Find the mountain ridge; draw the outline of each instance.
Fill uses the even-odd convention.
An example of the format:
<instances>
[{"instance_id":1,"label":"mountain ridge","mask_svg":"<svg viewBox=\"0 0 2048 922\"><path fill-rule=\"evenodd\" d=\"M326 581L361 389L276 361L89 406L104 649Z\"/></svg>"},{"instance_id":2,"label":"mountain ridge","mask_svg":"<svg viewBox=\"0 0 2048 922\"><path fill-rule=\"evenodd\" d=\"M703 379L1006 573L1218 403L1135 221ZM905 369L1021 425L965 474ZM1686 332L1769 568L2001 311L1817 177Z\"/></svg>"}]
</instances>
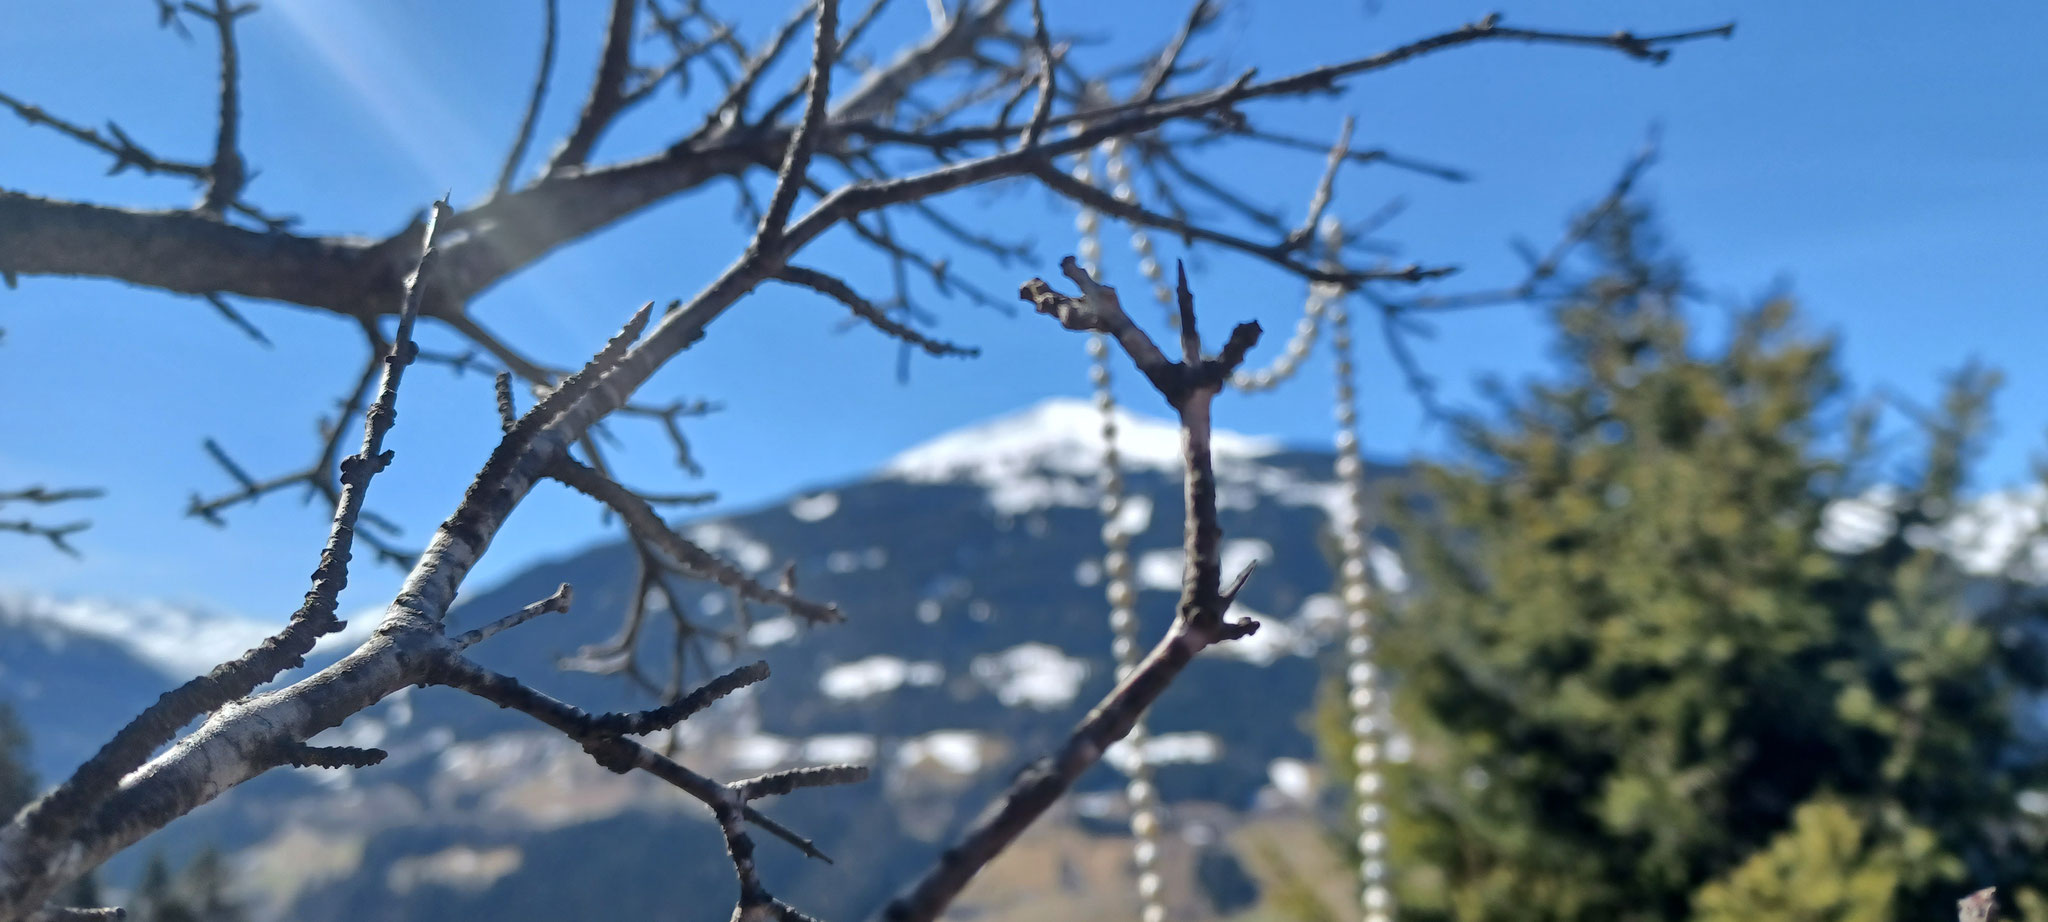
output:
<instances>
[{"instance_id":1,"label":"mountain ridge","mask_svg":"<svg viewBox=\"0 0 2048 922\"><path fill-rule=\"evenodd\" d=\"M821 761L872 763L876 777L860 787L796 793L764 807L843 861L820 867L771 844L762 848L765 878L808 910L829 918L865 917L905 875L929 861L1026 759L1056 744L1114 676L1102 583L1098 410L1084 401L1057 400L919 443L868 475L678 525L691 538L761 576L793 562L806 595L841 603L849 623L818 628L770 611L742 621L725 591L703 583L677 589L693 614L733 629L747 646L693 662L691 684L757 655L774 675L682 725L677 742L688 765L722 779ZM419 920L494 915L516 922L586 912L545 893L519 868L548 867L606 895L605 915L664 912L707 892L699 918L724 918L730 881L719 838L693 805L641 777L608 775L560 735L446 688L406 690L320 737L319 744L381 746L393 753L383 766L344 772L287 769L264 776L173 825L108 868L109 881L127 880L149 849L225 845L259 898L258 918ZM1264 626L1246 642L1201 656L1147 717L1173 847L1215 860L1216 828L1277 807L1312 811L1317 791L1314 744L1303 726L1343 619L1331 588L1328 528L1343 492L1331 479L1331 454L1245 437L1219 436L1219 502L1228 568L1259 558L1262 566L1239 603ZM589 711L640 709L650 700L616 677L556 668L611 631L633 585L636 557L616 541L566 552L462 596L450 627L469 628L573 584L575 610L538 619L474 648L478 661ZM1118 418L1128 497L1113 526L1130 534L1142 636L1165 632L1179 585L1179 447L1172 423L1126 413ZM1086 777L1048 822L1094 839L1118 834L1127 747ZM0 631L0 689L33 665L69 662L25 630ZM1984 530L2017 548L2035 494L1986 503ZM1854 542L1857 524L1889 500L1877 493L1831 507L1830 540ZM1369 501L1382 509L1409 484L1404 467L1369 465ZM103 636L75 649L125 657L143 685L175 680ZM1373 564L1387 586L1405 581L1390 533L1374 534ZM656 623L642 640L646 654L665 650L670 636ZM135 617L103 621L139 630Z\"/></svg>"}]
</instances>

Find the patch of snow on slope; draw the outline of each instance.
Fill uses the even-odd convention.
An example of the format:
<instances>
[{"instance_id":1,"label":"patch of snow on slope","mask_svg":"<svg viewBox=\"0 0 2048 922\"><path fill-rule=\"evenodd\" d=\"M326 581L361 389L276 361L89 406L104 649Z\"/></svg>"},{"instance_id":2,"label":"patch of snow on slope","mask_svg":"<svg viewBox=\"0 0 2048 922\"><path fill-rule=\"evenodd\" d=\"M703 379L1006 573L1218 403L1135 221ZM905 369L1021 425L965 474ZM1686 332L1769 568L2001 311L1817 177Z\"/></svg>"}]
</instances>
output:
<instances>
[{"instance_id":1,"label":"patch of snow on slope","mask_svg":"<svg viewBox=\"0 0 2048 922\"><path fill-rule=\"evenodd\" d=\"M944 669L939 663L925 661L911 662L892 656L877 655L832 667L821 673L818 684L821 692L829 697L841 700L858 700L893 691L906 685L927 687L939 684L944 679Z\"/></svg>"},{"instance_id":2,"label":"patch of snow on slope","mask_svg":"<svg viewBox=\"0 0 2048 922\"><path fill-rule=\"evenodd\" d=\"M1302 760L1282 757L1274 759L1269 763L1268 772L1269 780L1275 790L1293 800L1305 803L1311 801L1315 793L1314 770L1310 765Z\"/></svg>"},{"instance_id":3,"label":"patch of snow on slope","mask_svg":"<svg viewBox=\"0 0 2048 922\"><path fill-rule=\"evenodd\" d=\"M905 741L897 750L895 757L897 763L904 768L913 768L926 763L934 764L955 774L970 775L980 771L984 764L984 752L988 745L980 733L969 730L941 730Z\"/></svg>"},{"instance_id":4,"label":"patch of snow on slope","mask_svg":"<svg viewBox=\"0 0 2048 922\"><path fill-rule=\"evenodd\" d=\"M1303 600L1295 619L1306 631L1320 635L1327 634L1332 636L1344 627L1345 613L1342 602L1333 595L1326 593L1316 593Z\"/></svg>"},{"instance_id":5,"label":"patch of snow on slope","mask_svg":"<svg viewBox=\"0 0 2048 922\"><path fill-rule=\"evenodd\" d=\"M1298 630L1287 621L1255 611L1241 604L1233 604L1229 616L1250 618L1259 622L1259 628L1250 635L1206 648L1201 655L1234 659L1260 666L1268 666L1287 655L1306 655L1313 652L1312 647Z\"/></svg>"},{"instance_id":6,"label":"patch of snow on slope","mask_svg":"<svg viewBox=\"0 0 2048 922\"><path fill-rule=\"evenodd\" d=\"M1367 555L1368 563L1379 586L1397 594L1406 592L1410 585L1408 576L1398 554L1386 546L1375 543L1369 549Z\"/></svg>"},{"instance_id":7,"label":"patch of snow on slope","mask_svg":"<svg viewBox=\"0 0 2048 922\"><path fill-rule=\"evenodd\" d=\"M728 524L713 522L694 526L689 533L690 539L706 550L724 557L748 572L759 572L767 569L773 562L773 552L769 546Z\"/></svg>"},{"instance_id":8,"label":"patch of snow on slope","mask_svg":"<svg viewBox=\"0 0 2048 922\"><path fill-rule=\"evenodd\" d=\"M517 871L523 863L523 852L516 846L507 846L481 851L466 845L457 845L429 855L410 856L396 861L387 872L385 885L396 894L406 894L425 885L443 887L465 894L476 894L487 890L500 879Z\"/></svg>"},{"instance_id":9,"label":"patch of snow on slope","mask_svg":"<svg viewBox=\"0 0 2048 922\"><path fill-rule=\"evenodd\" d=\"M1124 535L1133 536L1141 535L1149 527L1153 512L1153 503L1149 497L1141 494L1127 495L1120 505L1115 518L1107 525Z\"/></svg>"},{"instance_id":10,"label":"patch of snow on slope","mask_svg":"<svg viewBox=\"0 0 2048 922\"><path fill-rule=\"evenodd\" d=\"M1184 555L1180 547L1145 551L1138 558L1135 569L1135 577L1139 588L1168 591L1178 591L1181 581Z\"/></svg>"},{"instance_id":11,"label":"patch of snow on slope","mask_svg":"<svg viewBox=\"0 0 2048 922\"><path fill-rule=\"evenodd\" d=\"M799 634L800 624L796 618L789 616L778 616L758 621L747 630L746 639L748 646L755 648L764 648L774 646L794 639Z\"/></svg>"},{"instance_id":12,"label":"patch of snow on slope","mask_svg":"<svg viewBox=\"0 0 2048 922\"><path fill-rule=\"evenodd\" d=\"M1152 765L1183 764L1208 764L1220 759L1223 747L1221 740L1214 734L1196 731L1159 734L1145 738L1142 752L1145 762ZM1139 755L1126 738L1112 745L1104 753L1103 758L1127 775L1135 772Z\"/></svg>"},{"instance_id":13,"label":"patch of snow on slope","mask_svg":"<svg viewBox=\"0 0 2048 922\"><path fill-rule=\"evenodd\" d=\"M880 472L882 476L915 482L969 481L988 488L990 504L1001 514L1020 514L1049 506L1092 506L1098 493L1094 482L1102 466L1101 412L1088 400L1055 398L1014 414L943 435L896 456ZM1179 425L1162 419L1136 416L1120 409L1116 411L1117 446L1125 468L1178 471L1182 468ZM1279 448L1274 442L1219 430L1213 434L1212 448L1220 478L1241 482L1244 463L1273 453Z\"/></svg>"},{"instance_id":14,"label":"patch of snow on slope","mask_svg":"<svg viewBox=\"0 0 2048 922\"><path fill-rule=\"evenodd\" d=\"M757 733L734 740L729 751L729 759L736 768L749 771L759 771L773 768L790 760L798 748L796 743L786 738L763 733Z\"/></svg>"},{"instance_id":15,"label":"patch of snow on slope","mask_svg":"<svg viewBox=\"0 0 2048 922\"><path fill-rule=\"evenodd\" d=\"M830 517L839 509L839 496L833 492L827 491L809 496L800 496L790 501L788 510L792 517L804 522L818 522Z\"/></svg>"},{"instance_id":16,"label":"patch of snow on slope","mask_svg":"<svg viewBox=\"0 0 2048 922\"><path fill-rule=\"evenodd\" d=\"M1222 577L1227 582L1257 563L1272 563L1274 551L1269 543L1255 539L1233 539L1224 541L1220 551Z\"/></svg>"},{"instance_id":17,"label":"patch of snow on slope","mask_svg":"<svg viewBox=\"0 0 2048 922\"><path fill-rule=\"evenodd\" d=\"M1089 672L1085 661L1067 655L1056 647L1038 643L1026 643L995 654L975 657L970 666L971 673L994 692L1000 702L1007 706L1023 705L1042 710L1054 709L1070 704Z\"/></svg>"},{"instance_id":18,"label":"patch of snow on slope","mask_svg":"<svg viewBox=\"0 0 2048 922\"><path fill-rule=\"evenodd\" d=\"M803 759L808 762L822 764L869 764L873 760L877 746L874 736L862 734L828 734L812 737L806 740L802 748Z\"/></svg>"},{"instance_id":19,"label":"patch of snow on slope","mask_svg":"<svg viewBox=\"0 0 2048 922\"><path fill-rule=\"evenodd\" d=\"M534 731L502 733L482 740L451 743L439 752L439 772L463 784L499 783L505 779L529 771L546 760L550 752L560 748L563 739L557 734ZM349 745L321 737L318 745Z\"/></svg>"},{"instance_id":20,"label":"patch of snow on slope","mask_svg":"<svg viewBox=\"0 0 2048 922\"><path fill-rule=\"evenodd\" d=\"M1135 575L1139 588L1146 589L1179 592L1183 578L1184 554L1180 547L1144 551L1136 561ZM1229 539L1223 542L1220 555L1223 578L1227 582L1255 562L1271 564L1274 551L1269 543L1256 539Z\"/></svg>"}]
</instances>

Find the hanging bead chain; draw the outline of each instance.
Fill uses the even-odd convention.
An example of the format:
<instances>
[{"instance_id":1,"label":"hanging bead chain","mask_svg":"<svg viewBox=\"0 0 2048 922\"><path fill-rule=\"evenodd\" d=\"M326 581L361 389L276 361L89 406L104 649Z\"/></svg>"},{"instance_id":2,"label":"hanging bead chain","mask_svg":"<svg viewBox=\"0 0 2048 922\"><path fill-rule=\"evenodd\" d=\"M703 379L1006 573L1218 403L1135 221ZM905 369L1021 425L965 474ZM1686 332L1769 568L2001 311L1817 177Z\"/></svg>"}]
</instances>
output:
<instances>
[{"instance_id":1,"label":"hanging bead chain","mask_svg":"<svg viewBox=\"0 0 2048 922\"><path fill-rule=\"evenodd\" d=\"M1337 424L1335 474L1344 491L1349 520L1340 525L1342 601L1346 612L1347 697L1350 707L1360 856L1362 922L1392 922L1395 907L1388 887L1386 819L1381 763L1385 729L1381 725L1378 675L1373 655L1373 622L1369 573L1367 512L1363 465L1358 438L1352 343L1347 314L1339 291L1325 294L1324 310L1330 327L1336 374L1335 420ZM1327 219L1320 230L1329 253L1336 254L1341 243L1341 224Z\"/></svg>"},{"instance_id":2,"label":"hanging bead chain","mask_svg":"<svg viewBox=\"0 0 2048 922\"><path fill-rule=\"evenodd\" d=\"M1094 386L1104 445L1101 510L1104 523L1106 589L1118 681L1135 669L1139 659L1134 577L1129 549L1130 536L1118 523L1125 499L1125 487L1116 440L1115 400L1110 385L1108 337L1098 332L1089 336L1087 347L1091 360L1090 377ZM1133 726L1125 741L1135 756L1127 788L1142 922L1165 922L1166 913L1158 871L1159 807L1152 767L1144 757L1146 734L1142 720ZM1079 263L1091 274L1101 278L1100 214L1084 206L1077 215ZM1102 144L1120 198L1133 194L1122 168L1120 141L1113 139ZM1074 178L1087 184L1094 181L1091 163L1085 154L1073 171ZM1157 261L1151 261L1151 275L1157 274Z\"/></svg>"},{"instance_id":3,"label":"hanging bead chain","mask_svg":"<svg viewBox=\"0 0 2048 922\"><path fill-rule=\"evenodd\" d=\"M1292 377L1312 350L1317 339L1322 319L1330 302L1340 295L1340 290L1333 286L1314 284L1305 303L1303 317L1298 320L1295 330L1280 356L1263 369L1236 371L1229 382L1240 390L1247 392L1268 391Z\"/></svg>"},{"instance_id":4,"label":"hanging bead chain","mask_svg":"<svg viewBox=\"0 0 2048 922\"><path fill-rule=\"evenodd\" d=\"M1351 707L1358 808L1362 922L1392 922L1394 908L1387 881L1384 781L1380 765L1384 732L1378 718L1379 692L1373 646L1363 462L1358 443L1352 343L1340 286L1312 284L1303 314L1281 355L1265 368L1234 373L1231 383L1244 392L1267 391L1294 376L1313 348L1325 319L1330 324L1337 380L1335 416L1337 424L1335 473L1345 492L1350 520L1341 524L1341 590L1346 611L1347 695ZM1130 786L1144 922L1164 922L1164 908L1157 899L1159 880L1155 870L1157 821L1150 766L1141 762ZM1109 546L1109 593L1120 678L1136 659L1135 618L1124 605L1131 596L1127 537L1111 526L1104 530ZM1104 436L1107 443L1104 513L1111 520L1122 503L1122 484L1114 444L1113 399L1108 393L1107 344L1098 333L1090 341L1098 405L1104 409ZM1176 303L1148 233L1135 227L1130 237L1140 268L1171 324L1178 325ZM1101 144L1113 195L1124 202L1138 202L1120 138ZM1076 222L1082 233L1081 257L1093 273L1100 259L1100 216L1084 208ZM1319 229L1333 264L1342 244L1342 224L1329 218ZM1092 181L1092 172L1086 162L1074 172L1077 179ZM1142 745L1143 728L1134 728L1133 745Z\"/></svg>"},{"instance_id":5,"label":"hanging bead chain","mask_svg":"<svg viewBox=\"0 0 2048 922\"><path fill-rule=\"evenodd\" d=\"M1313 349L1320 326L1320 318L1336 291L1334 286L1314 285L1305 306L1304 313L1282 353L1266 369L1238 370L1231 378L1231 385L1248 392L1267 391L1291 377ZM1168 283L1150 237L1142 228L1133 228L1130 244L1138 257L1138 269L1151 284L1153 296L1162 306L1170 325L1177 327L1179 317L1175 294ZM1108 178L1114 183L1112 193L1120 200L1136 205L1137 195L1124 154L1125 146L1120 139L1110 139L1102 144Z\"/></svg>"},{"instance_id":6,"label":"hanging bead chain","mask_svg":"<svg viewBox=\"0 0 2048 922\"><path fill-rule=\"evenodd\" d=\"M1154 299L1163 307L1169 325L1178 328L1179 316L1175 293L1169 286L1149 235L1140 227L1134 226L1130 238L1131 245L1138 258L1138 270L1150 283ZM1133 205L1138 204L1138 197L1125 156L1125 144L1120 138L1112 138L1102 144L1107 175L1113 184L1112 193L1117 199Z\"/></svg>"},{"instance_id":7,"label":"hanging bead chain","mask_svg":"<svg viewBox=\"0 0 2048 922\"><path fill-rule=\"evenodd\" d=\"M1336 293L1334 286L1314 285L1305 306L1304 313L1282 353L1264 369L1242 370L1233 373L1231 385L1248 392L1267 391L1293 376L1312 350L1319 333L1321 316ZM1138 257L1139 270L1151 284L1153 296L1163 306L1169 325L1177 326L1179 317L1174 292L1169 286L1149 235L1141 228L1133 228L1130 244ZM1124 145L1120 139L1110 139L1102 144L1108 178L1114 183L1113 194L1120 200L1136 204L1137 196L1124 155Z\"/></svg>"}]
</instances>

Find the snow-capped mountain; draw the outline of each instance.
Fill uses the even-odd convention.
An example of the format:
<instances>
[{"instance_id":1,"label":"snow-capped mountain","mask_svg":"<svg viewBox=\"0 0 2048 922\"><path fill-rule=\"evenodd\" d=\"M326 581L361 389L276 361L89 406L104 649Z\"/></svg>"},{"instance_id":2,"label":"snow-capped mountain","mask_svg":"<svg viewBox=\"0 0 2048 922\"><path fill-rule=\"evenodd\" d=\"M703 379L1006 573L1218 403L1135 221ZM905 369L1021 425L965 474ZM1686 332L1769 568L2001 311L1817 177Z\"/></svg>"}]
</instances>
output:
<instances>
[{"instance_id":1,"label":"snow-capped mountain","mask_svg":"<svg viewBox=\"0 0 2048 922\"><path fill-rule=\"evenodd\" d=\"M1112 683L1098 501L1101 417L1090 403L1057 400L910 448L868 478L801 493L769 507L684 524L693 540L764 577L794 562L805 594L839 602L849 622L815 629L761 609L743 632L748 647L707 665L716 671L759 656L775 675L685 725L680 741L686 762L717 777L740 777L795 764L854 760L877 768L865 786L785 796L769 812L811 835L841 863L825 867L770 844L761 853L779 894L830 918L861 918L940 847L1029 758L1053 745ZM612 776L527 718L442 689L416 689L349 721L320 742L381 746L393 754L385 764L356 772L274 772L171 826L107 873L118 884L150 850L217 842L238 850L246 879L261 882L263 912L298 919L574 916L584 911L575 881L513 873L518 867L556 867L606 893L607 913L723 917L730 907L693 894L728 889L719 838L693 805L637 777ZM1335 498L1330 455L1218 432L1216 443L1229 567L1262 562L1240 604L1266 624L1251 641L1203 657L1156 708L1146 749L1167 802L1245 809L1262 797L1301 797L1313 743L1299 725L1321 676L1315 658L1340 623L1320 542ZM543 597L564 580L576 588L575 612L539 619L475 648L478 660L587 709L645 708L651 699L620 679L557 668L615 630L635 573L631 549L612 544L548 562L472 595L450 617L466 627ZM1145 633L1157 636L1170 621L1180 578L1179 433L1171 423L1124 413L1117 422L1129 498L1113 526L1131 533ZM200 662L238 651L264 627L178 611L38 602L36 622L95 639L148 670L140 706ZM1072 806L1086 823L1122 810L1122 776L1107 766L1086 779ZM681 587L690 610L712 620L734 618L728 593L709 584ZM650 667L660 668L668 643L656 627L641 648Z\"/></svg>"},{"instance_id":2,"label":"snow-capped mountain","mask_svg":"<svg viewBox=\"0 0 2048 922\"><path fill-rule=\"evenodd\" d=\"M765 806L840 861L824 867L768 842L759 854L778 894L825 918L863 918L944 844L1027 759L1053 745L1111 684L1110 634L1103 600L1100 413L1086 401L1055 400L909 448L867 478L802 492L760 509L684 523L693 540L764 577L793 562L805 595L840 603L848 623L816 629L763 609L742 625L724 589L680 583L683 605L745 637L745 648L692 667L692 682L758 656L774 675L685 724L678 742L686 764L731 779L792 765L852 760L876 767L862 787L801 792ZM216 842L232 848L266 915L306 920L584 917L598 900L607 916L725 917L731 884L719 837L696 806L640 776L613 776L528 718L443 689L415 689L352 719L320 742L386 748L392 758L370 770L275 772L180 821L109 870L116 883L150 850ZM1263 624L1252 638L1205 653L1156 706L1147 748L1185 860L1219 861L1215 824L1258 805L1298 803L1313 793L1313 744L1303 725L1340 621L1324 537L1340 506L1329 455L1219 431L1214 439L1227 570L1261 562L1239 605ZM134 675L134 691L67 722L96 741L178 677L247 646L266 626L178 611L71 603L0 603L21 611L0 634L0 695L79 676ZM479 661L589 710L641 709L651 700L619 678L558 668L615 631L636 571L630 548L610 544L539 564L497 586L466 594L452 625L470 627L573 584L576 610L535 620L472 650ZM1129 496L1112 527L1131 534L1143 634L1157 637L1169 623L1180 580L1179 430L1163 420L1121 413L1115 425ZM2030 535L2044 496L1991 497L1972 510L1986 526L1944 538L1987 559ZM1066 807L1067 821L1100 832L1118 828L1123 778L1110 766L1088 775ZM1887 498L1876 493L1830 511L1826 539L1853 548ZM669 640L657 622L642 640L643 660L659 672ZM1369 467L1374 504L1403 481L1400 467ZM1382 544L1373 559L1383 584L1403 585L1398 558ZM42 700L70 701L77 687L46 684ZM49 731L31 698L22 707L38 735Z\"/></svg>"}]
</instances>

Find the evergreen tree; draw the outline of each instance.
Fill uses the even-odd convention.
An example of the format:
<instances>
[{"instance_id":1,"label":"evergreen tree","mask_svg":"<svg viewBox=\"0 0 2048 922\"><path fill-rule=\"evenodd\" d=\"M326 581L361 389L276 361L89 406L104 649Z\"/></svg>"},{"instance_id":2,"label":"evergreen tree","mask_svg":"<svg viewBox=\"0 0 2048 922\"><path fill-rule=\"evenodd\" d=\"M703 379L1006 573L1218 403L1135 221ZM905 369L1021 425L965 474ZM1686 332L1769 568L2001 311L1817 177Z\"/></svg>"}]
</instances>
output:
<instances>
[{"instance_id":1,"label":"evergreen tree","mask_svg":"<svg viewBox=\"0 0 2048 922\"><path fill-rule=\"evenodd\" d=\"M247 915L240 903L229 896L231 881L224 856L217 849L207 848L194 857L183 870L174 874L161 852L151 855L136 889L132 917L142 922L243 922Z\"/></svg>"},{"instance_id":2,"label":"evergreen tree","mask_svg":"<svg viewBox=\"0 0 2048 922\"><path fill-rule=\"evenodd\" d=\"M33 799L36 791L36 780L28 762L28 738L13 710L6 702L0 700L0 817L10 817Z\"/></svg>"},{"instance_id":3,"label":"evergreen tree","mask_svg":"<svg viewBox=\"0 0 2048 922\"><path fill-rule=\"evenodd\" d=\"M1414 744L1391 789L1394 883L1407 918L1473 920L1857 920L1941 918L1969 888L2042 884L2048 867L2028 858L2042 832L2015 800L2042 780L2048 761L2018 726L2018 706L2042 689L2039 605L2017 589L1966 606L1966 577L1932 539L1951 527L1995 377L1974 371L1957 376L1941 414L1929 416L1926 459L1873 513L1884 520L1882 539L1867 547L1832 546L1821 536L1828 503L1861 488L1870 415L1845 405L1831 341L1801 334L1783 297L1735 315L1723 348L1701 350L1680 308L1687 281L1639 211L1600 223L1596 273L1553 307L1563 375L1515 393L1495 387L1496 412L1461 422L1461 458L1424 472L1430 521L1402 523L1418 592L1382 622L1397 723ZM1323 736L1337 754L1350 750L1343 721L1326 708Z\"/></svg>"},{"instance_id":4,"label":"evergreen tree","mask_svg":"<svg viewBox=\"0 0 2048 922\"><path fill-rule=\"evenodd\" d=\"M199 922L199 918L174 879L168 863L162 853L151 854L135 893L132 914L140 922Z\"/></svg>"},{"instance_id":5,"label":"evergreen tree","mask_svg":"<svg viewBox=\"0 0 2048 922\"><path fill-rule=\"evenodd\" d=\"M210 847L200 852L187 867L183 875L185 887L197 918L203 922L241 922L246 917L240 904L229 896L231 881L225 859L218 849Z\"/></svg>"},{"instance_id":6,"label":"evergreen tree","mask_svg":"<svg viewBox=\"0 0 2048 922\"><path fill-rule=\"evenodd\" d=\"M5 702L0 702L0 817L10 817L34 799L38 789L38 782L29 764L29 739L12 708ZM88 873L77 880L55 901L59 905L69 907L99 907L105 905L99 896L96 874Z\"/></svg>"}]
</instances>

